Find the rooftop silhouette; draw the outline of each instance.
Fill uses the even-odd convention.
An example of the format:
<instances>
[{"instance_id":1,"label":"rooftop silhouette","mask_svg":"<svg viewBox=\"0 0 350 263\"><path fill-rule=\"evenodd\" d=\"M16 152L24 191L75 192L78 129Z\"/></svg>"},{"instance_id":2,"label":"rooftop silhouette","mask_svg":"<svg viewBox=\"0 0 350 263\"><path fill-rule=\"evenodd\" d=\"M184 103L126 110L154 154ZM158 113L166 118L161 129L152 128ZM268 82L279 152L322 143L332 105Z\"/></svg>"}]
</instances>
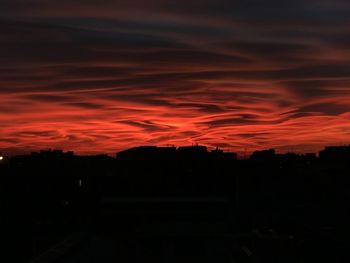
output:
<instances>
[{"instance_id":1,"label":"rooftop silhouette","mask_svg":"<svg viewBox=\"0 0 350 263\"><path fill-rule=\"evenodd\" d=\"M122 242L128 238L139 239L143 247L154 243L148 239L170 242L174 237L185 240L195 239L202 247L198 249L197 260L205 250L213 252L211 260L233 257L238 262L265 262L274 259L278 262L297 262L312 258L320 262L329 262L334 259L334 255L342 255L350 246L347 238L350 233L346 209L339 211L337 207L345 207L350 200L348 188L350 167L350 146L330 146L317 153L298 154L292 153L281 154L272 149L254 152L248 159L239 160L236 153L226 152L218 148L210 151L204 146L193 145L184 147L167 147L145 146L134 147L117 153L115 157L105 155L81 156L60 150L44 150L26 155L5 157L0 164L0 175L3 216L0 223L7 228L3 236L7 241L8 250L15 262L25 262L41 255L47 257L51 247L73 235L72 248L74 254L63 249L60 261L71 255L73 261L80 260L91 253L104 253L99 242ZM225 247L220 256L214 252L218 247L214 244L205 248L205 243L220 239L219 245ZM87 236L95 242L89 250L79 241ZM148 257L140 254L140 261ZM334 239L341 245L334 245Z\"/></svg>"}]
</instances>

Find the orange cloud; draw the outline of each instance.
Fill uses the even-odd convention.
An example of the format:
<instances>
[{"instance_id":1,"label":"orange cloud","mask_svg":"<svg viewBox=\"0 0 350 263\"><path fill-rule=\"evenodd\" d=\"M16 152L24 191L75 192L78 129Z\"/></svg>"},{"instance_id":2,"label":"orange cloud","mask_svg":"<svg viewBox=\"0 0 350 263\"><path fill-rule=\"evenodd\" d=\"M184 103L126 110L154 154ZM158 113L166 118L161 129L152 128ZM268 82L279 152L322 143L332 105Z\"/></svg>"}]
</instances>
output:
<instances>
[{"instance_id":1,"label":"orange cloud","mask_svg":"<svg viewBox=\"0 0 350 263\"><path fill-rule=\"evenodd\" d=\"M228 150L245 151L272 147L282 151L315 151L327 144L349 144L350 126L350 65L348 14L350 7L345 1L288 1L286 8L277 0L265 1L263 7L253 0L251 5L229 1L204 1L199 5L191 1L185 4L176 4L171 1L127 1L106 1L101 5L93 1L72 3L68 1L53 1L40 5L34 0L27 1L5 1L0 32L6 39L1 43L0 82L0 150L14 153L30 151L45 148L62 148L80 153L112 153L136 145L153 144L157 145L198 143L213 147L220 145Z\"/></svg>"}]
</instances>

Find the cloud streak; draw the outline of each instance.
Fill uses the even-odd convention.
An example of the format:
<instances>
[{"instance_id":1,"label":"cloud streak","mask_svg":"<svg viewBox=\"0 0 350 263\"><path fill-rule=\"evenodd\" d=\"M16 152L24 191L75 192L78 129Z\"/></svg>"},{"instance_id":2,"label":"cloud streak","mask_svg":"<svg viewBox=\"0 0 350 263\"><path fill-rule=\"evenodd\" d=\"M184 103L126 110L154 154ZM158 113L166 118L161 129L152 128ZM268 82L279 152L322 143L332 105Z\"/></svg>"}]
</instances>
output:
<instances>
[{"instance_id":1,"label":"cloud streak","mask_svg":"<svg viewBox=\"0 0 350 263\"><path fill-rule=\"evenodd\" d=\"M153 144L158 145L200 143L213 147L220 145L230 150L252 150L273 147L283 151L315 151L327 144L349 143L350 127L350 80L349 17L350 5L345 1L312 0L296 1L256 1L189 1L176 3L172 1L73 1L29 1L2 0L0 31L0 148L14 153L52 147L76 150L80 153L113 152L136 145Z\"/></svg>"}]
</instances>

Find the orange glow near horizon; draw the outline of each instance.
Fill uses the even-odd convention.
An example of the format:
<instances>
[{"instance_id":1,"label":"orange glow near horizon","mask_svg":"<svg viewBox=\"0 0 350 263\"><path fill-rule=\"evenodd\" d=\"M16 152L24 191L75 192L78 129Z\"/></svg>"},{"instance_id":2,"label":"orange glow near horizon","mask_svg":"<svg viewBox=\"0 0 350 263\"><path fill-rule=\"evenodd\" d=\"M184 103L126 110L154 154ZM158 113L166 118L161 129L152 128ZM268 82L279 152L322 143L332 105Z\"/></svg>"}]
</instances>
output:
<instances>
[{"instance_id":1,"label":"orange glow near horizon","mask_svg":"<svg viewBox=\"0 0 350 263\"><path fill-rule=\"evenodd\" d=\"M344 98L328 98L326 102L313 102L312 106L297 105L291 102L284 105L278 105L282 98L275 94L261 98L250 97L246 98L232 97L231 100L223 98L216 100L199 91L197 95L176 95L176 98L163 94L155 99L134 97L135 101L125 99L123 94L119 100L118 95L114 96L114 91L103 92L92 90L83 93L84 101L81 94L69 93L62 95L59 91L54 94L43 93L7 95L7 100L11 105L15 101L18 106L6 114L0 114L1 122L4 128L0 132L2 148L30 151L47 148L62 148L66 150L73 150L79 153L112 153L126 148L139 145L164 145L168 144L183 145L197 143L211 147L219 146L226 150L250 152L257 149L274 148L284 151L294 151L299 152L320 150L324 145L335 144L346 144L350 134L350 112L333 115L328 115L317 110L304 113L297 112L299 107L320 107L327 104L346 108L346 104L339 104ZM54 96L65 96L64 102L61 98L56 101ZM212 94L226 94L222 91L216 91ZM253 101L248 103L239 99Z\"/></svg>"},{"instance_id":2,"label":"orange glow near horizon","mask_svg":"<svg viewBox=\"0 0 350 263\"><path fill-rule=\"evenodd\" d=\"M102 5L90 1L82 7L65 0L56 3L21 7L18 1L10 1L0 14L3 18L0 31L7 38L2 42L0 70L0 152L12 154L55 148L74 151L80 154L113 153L127 148L140 145L189 145L196 143L213 148L218 146L227 151L249 152L274 147L277 151L310 152L318 151L326 145L342 145L350 143L350 61L348 15L342 12L350 8L343 0L315 2L316 8L310 2L302 9L294 10L292 4L286 9L276 1L261 8L235 4L223 0L221 8L215 8L217 1L205 0L199 5L191 1L180 6L170 1L153 1L146 5L144 1L136 0L134 5L121 1L107 1ZM338 16L333 22L330 13Z\"/></svg>"}]
</instances>

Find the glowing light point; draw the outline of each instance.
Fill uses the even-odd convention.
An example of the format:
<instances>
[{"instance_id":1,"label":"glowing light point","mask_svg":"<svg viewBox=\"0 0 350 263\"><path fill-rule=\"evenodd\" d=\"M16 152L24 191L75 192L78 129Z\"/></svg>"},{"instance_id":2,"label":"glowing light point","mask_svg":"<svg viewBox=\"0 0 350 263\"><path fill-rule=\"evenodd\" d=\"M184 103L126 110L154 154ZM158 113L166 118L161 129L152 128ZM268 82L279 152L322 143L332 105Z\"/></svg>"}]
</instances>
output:
<instances>
[{"instance_id":1,"label":"glowing light point","mask_svg":"<svg viewBox=\"0 0 350 263\"><path fill-rule=\"evenodd\" d=\"M0 161L1 161L5 158L3 156L0 156Z\"/></svg>"}]
</instances>

